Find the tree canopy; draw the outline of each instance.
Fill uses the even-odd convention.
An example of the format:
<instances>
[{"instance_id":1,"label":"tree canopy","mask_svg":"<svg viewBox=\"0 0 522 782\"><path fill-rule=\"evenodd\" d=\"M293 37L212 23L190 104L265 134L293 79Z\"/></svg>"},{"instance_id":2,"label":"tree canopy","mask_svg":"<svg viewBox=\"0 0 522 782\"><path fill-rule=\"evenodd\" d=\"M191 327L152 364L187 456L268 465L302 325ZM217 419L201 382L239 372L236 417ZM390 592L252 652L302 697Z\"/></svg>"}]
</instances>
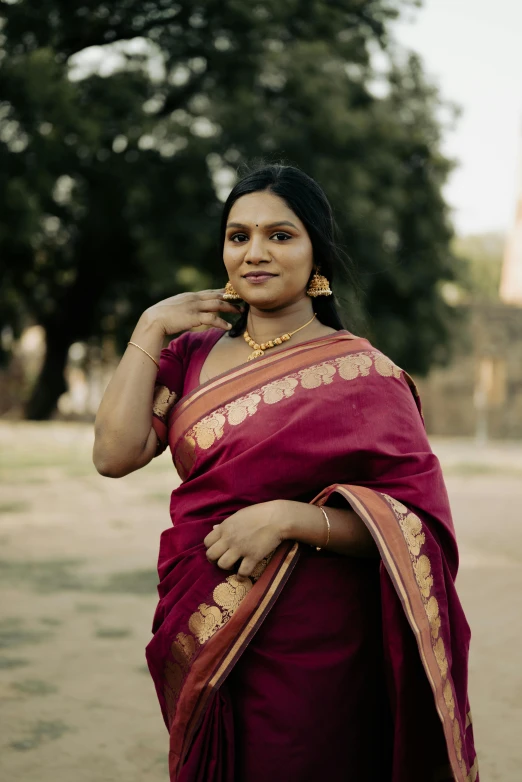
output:
<instances>
[{"instance_id":1,"label":"tree canopy","mask_svg":"<svg viewBox=\"0 0 522 782\"><path fill-rule=\"evenodd\" d=\"M410 0L262 0L252 3L241 0L128 0L71 2L67 0L3 1L0 40L0 252L2 267L0 324L17 332L29 321L44 326L48 354L27 411L31 418L47 418L64 388L63 370L70 344L79 340L97 340L110 333L123 341L141 312L153 302L184 290L225 284L225 273L216 242L221 204L242 161L263 155L297 164L321 183L333 203L345 246L360 274L371 339L405 369L422 373L444 356L451 310L440 295L441 282L455 278L455 260L449 248L452 232L441 188L452 165L440 152L439 94L426 80L419 57L399 50L390 32L393 21ZM343 290L348 325L354 301L347 289Z\"/></svg>"}]
</instances>

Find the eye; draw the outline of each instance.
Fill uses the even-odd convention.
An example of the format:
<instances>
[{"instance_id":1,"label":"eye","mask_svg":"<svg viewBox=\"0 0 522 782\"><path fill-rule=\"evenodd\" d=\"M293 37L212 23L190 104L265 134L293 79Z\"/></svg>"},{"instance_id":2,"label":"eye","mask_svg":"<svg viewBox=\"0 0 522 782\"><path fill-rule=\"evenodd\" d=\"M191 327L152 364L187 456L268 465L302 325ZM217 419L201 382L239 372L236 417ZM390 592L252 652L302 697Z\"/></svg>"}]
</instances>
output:
<instances>
[{"instance_id":1,"label":"eye","mask_svg":"<svg viewBox=\"0 0 522 782\"><path fill-rule=\"evenodd\" d=\"M270 238L277 237L278 237L278 241L282 241L293 238L288 234L284 232L277 232Z\"/></svg>"},{"instance_id":2,"label":"eye","mask_svg":"<svg viewBox=\"0 0 522 782\"><path fill-rule=\"evenodd\" d=\"M239 243L239 242L235 240L239 238L237 237L243 237L243 239L248 239L248 237L243 233L237 233L232 235L229 238L232 242Z\"/></svg>"}]
</instances>

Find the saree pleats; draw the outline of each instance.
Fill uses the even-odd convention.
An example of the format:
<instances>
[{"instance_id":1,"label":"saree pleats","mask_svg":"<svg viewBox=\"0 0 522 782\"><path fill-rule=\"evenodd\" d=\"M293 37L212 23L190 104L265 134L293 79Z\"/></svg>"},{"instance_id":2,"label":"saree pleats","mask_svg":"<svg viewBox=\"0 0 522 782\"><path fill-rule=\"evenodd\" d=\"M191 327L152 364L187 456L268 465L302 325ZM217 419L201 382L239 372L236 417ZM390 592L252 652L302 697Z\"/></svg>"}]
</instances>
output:
<instances>
[{"instance_id":1,"label":"saree pleats","mask_svg":"<svg viewBox=\"0 0 522 782\"><path fill-rule=\"evenodd\" d=\"M172 526L162 534L158 564L160 597L146 656L170 737L170 782L284 782L311 782L324 777L331 782L406 782L441 779L474 782L478 777L467 691L467 664L470 633L454 587L459 558L441 468L426 439L417 392L408 376L365 341L342 333L301 344L223 374L192 390L173 407L167 420L169 443L182 483L171 495ZM357 560L286 541L244 581L208 562L202 541L214 525L248 504L283 499L351 507L367 525L377 545L381 560Z\"/></svg>"}]
</instances>

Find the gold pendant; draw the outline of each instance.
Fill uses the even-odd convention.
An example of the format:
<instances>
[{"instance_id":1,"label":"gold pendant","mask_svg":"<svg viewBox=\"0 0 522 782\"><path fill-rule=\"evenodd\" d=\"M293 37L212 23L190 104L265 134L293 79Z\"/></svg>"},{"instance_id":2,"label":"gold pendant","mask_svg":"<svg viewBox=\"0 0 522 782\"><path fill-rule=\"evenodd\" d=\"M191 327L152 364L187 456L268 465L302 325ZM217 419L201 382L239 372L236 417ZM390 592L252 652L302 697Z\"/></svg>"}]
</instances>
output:
<instances>
[{"instance_id":1,"label":"gold pendant","mask_svg":"<svg viewBox=\"0 0 522 782\"><path fill-rule=\"evenodd\" d=\"M260 350L256 350L251 354L247 357L247 360L251 360L253 359L264 355L264 351L259 349Z\"/></svg>"}]
</instances>

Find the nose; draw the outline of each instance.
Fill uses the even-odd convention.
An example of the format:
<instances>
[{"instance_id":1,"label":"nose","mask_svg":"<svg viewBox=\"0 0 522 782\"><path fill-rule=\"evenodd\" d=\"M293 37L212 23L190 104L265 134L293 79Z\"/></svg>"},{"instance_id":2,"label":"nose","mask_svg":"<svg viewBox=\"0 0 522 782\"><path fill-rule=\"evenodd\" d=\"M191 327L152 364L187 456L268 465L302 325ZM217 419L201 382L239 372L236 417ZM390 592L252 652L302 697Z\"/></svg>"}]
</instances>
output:
<instances>
[{"instance_id":1,"label":"nose","mask_svg":"<svg viewBox=\"0 0 522 782\"><path fill-rule=\"evenodd\" d=\"M258 233L253 233L246 249L244 260L248 263L257 264L263 262L268 262L268 251L266 247L264 237Z\"/></svg>"}]
</instances>

